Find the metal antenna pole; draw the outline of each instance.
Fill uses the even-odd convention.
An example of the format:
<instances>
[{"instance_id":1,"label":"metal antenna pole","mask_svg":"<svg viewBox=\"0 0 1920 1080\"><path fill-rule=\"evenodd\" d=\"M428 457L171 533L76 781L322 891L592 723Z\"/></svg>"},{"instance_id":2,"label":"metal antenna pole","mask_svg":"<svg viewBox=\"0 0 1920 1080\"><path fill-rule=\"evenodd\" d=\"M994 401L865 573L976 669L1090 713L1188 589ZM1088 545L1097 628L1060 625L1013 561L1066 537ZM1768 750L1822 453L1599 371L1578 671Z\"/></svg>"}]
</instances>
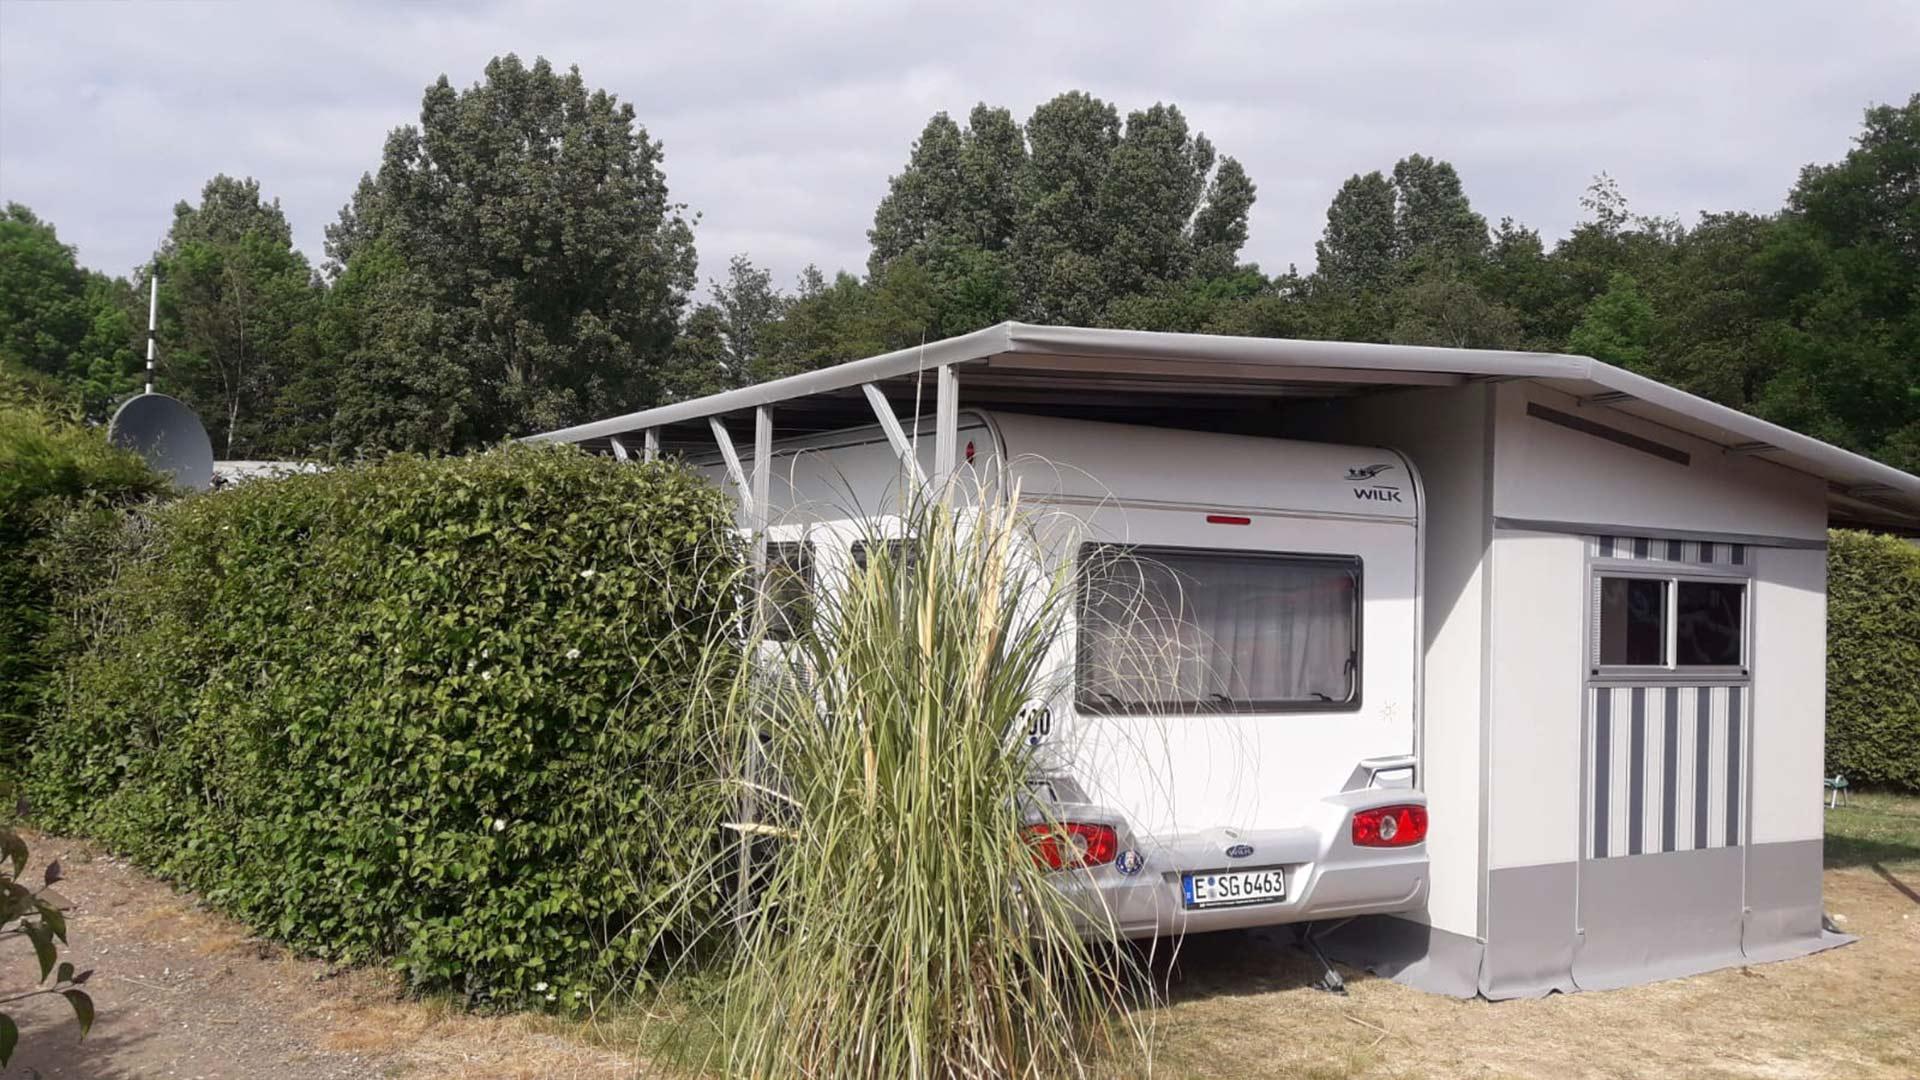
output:
<instances>
[{"instance_id":1,"label":"metal antenna pole","mask_svg":"<svg viewBox=\"0 0 1920 1080\"><path fill-rule=\"evenodd\" d=\"M156 263L150 278L149 324L147 330L146 353L146 375L145 394L154 393L154 372L155 368L158 272Z\"/></svg>"}]
</instances>

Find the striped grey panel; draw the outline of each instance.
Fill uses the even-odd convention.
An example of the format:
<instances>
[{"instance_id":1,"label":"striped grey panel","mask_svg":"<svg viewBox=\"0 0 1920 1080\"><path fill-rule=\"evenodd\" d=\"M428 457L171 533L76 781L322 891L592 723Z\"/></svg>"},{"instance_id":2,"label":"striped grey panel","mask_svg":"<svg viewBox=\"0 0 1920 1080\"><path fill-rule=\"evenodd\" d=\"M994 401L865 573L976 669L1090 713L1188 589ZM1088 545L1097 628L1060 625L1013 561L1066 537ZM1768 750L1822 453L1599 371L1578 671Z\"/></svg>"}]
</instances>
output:
<instances>
[{"instance_id":1,"label":"striped grey panel","mask_svg":"<svg viewBox=\"0 0 1920 1080\"><path fill-rule=\"evenodd\" d=\"M1584 847L1588 859L1737 846L1744 838L1743 802L1744 778L1742 749L1749 719L1751 692L1746 686L1689 686L1594 687L1588 690L1588 827Z\"/></svg>"},{"instance_id":2,"label":"striped grey panel","mask_svg":"<svg viewBox=\"0 0 1920 1080\"><path fill-rule=\"evenodd\" d=\"M1747 544L1626 536L1589 536L1586 540L1590 557L1640 560L1697 565L1745 566L1749 563L1750 548Z\"/></svg>"}]
</instances>

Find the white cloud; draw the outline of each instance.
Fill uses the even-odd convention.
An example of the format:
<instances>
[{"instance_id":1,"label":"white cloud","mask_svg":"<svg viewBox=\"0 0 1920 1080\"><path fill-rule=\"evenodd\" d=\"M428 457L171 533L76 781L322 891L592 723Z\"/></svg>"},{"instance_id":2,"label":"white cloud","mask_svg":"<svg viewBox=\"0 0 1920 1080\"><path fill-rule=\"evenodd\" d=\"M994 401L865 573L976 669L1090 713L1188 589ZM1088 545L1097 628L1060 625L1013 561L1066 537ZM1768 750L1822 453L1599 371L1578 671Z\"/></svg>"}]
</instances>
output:
<instances>
[{"instance_id":1,"label":"white cloud","mask_svg":"<svg viewBox=\"0 0 1920 1080\"><path fill-rule=\"evenodd\" d=\"M677 11L634 5L512 7L0 4L0 198L22 201L55 223L87 264L122 273L145 258L166 228L172 206L217 172L254 176L287 207L298 243L318 261L323 233L362 172L376 167L386 131L416 118L421 90L443 71L459 86L476 81L487 58L510 51L580 66L588 82L625 98L665 147L672 194L699 212L703 278L744 250L787 282L809 261L828 269L863 267L870 213L924 122L935 109L961 114L982 99L1021 116L1060 90L1084 87L1126 109L1173 101L1260 185L1247 255L1270 269L1309 264L1326 203L1342 179L1417 151L1453 160L1483 214L1514 217L1556 236L1578 219L1577 199L1593 173L1608 170L1643 212L1775 208L1803 164L1844 154L1864 107L1920 90L1920 5L1891 0L1827 6L1755 3L1564 5L1512 2L1378 4L972 4L947 10L886 4L821 4L778 12L713 3Z\"/></svg>"}]
</instances>

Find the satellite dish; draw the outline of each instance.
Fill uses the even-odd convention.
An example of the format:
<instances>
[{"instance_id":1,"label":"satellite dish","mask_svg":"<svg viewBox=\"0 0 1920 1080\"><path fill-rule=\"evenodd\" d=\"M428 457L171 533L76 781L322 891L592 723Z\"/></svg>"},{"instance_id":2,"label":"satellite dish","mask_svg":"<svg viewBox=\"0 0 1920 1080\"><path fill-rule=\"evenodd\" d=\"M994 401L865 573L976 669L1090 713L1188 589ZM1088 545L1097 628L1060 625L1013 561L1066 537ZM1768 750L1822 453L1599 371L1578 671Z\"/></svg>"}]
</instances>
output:
<instances>
[{"instance_id":1,"label":"satellite dish","mask_svg":"<svg viewBox=\"0 0 1920 1080\"><path fill-rule=\"evenodd\" d=\"M199 491L208 490L213 479L213 455L210 440L198 417L189 407L171 396L149 392L130 398L116 411L109 424L108 439L113 445L136 452L156 471L170 476L177 486Z\"/></svg>"}]
</instances>

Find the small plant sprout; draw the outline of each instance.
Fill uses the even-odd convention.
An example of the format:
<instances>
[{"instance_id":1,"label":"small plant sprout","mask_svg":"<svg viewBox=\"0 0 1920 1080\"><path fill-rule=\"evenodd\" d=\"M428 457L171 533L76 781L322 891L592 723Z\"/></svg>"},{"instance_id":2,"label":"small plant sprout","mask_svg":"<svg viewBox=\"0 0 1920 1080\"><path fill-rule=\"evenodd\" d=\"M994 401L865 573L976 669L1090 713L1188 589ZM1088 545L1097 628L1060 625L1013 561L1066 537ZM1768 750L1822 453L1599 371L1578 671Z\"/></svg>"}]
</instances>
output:
<instances>
[{"instance_id":1,"label":"small plant sprout","mask_svg":"<svg viewBox=\"0 0 1920 1080\"><path fill-rule=\"evenodd\" d=\"M24 840L9 828L0 825L0 944L11 938L24 938L31 945L40 969L37 986L23 991L0 990L0 1006L8 1006L34 997L60 995L71 1006L84 1039L94 1020L94 1003L83 988L93 971L76 971L74 964L58 959L59 948L67 944L67 926L61 899L50 890L63 877L59 860L50 861L43 871L41 888L33 890L19 881L30 855ZM21 1037L17 1023L5 1012L0 1010L0 1069L7 1065Z\"/></svg>"}]
</instances>

